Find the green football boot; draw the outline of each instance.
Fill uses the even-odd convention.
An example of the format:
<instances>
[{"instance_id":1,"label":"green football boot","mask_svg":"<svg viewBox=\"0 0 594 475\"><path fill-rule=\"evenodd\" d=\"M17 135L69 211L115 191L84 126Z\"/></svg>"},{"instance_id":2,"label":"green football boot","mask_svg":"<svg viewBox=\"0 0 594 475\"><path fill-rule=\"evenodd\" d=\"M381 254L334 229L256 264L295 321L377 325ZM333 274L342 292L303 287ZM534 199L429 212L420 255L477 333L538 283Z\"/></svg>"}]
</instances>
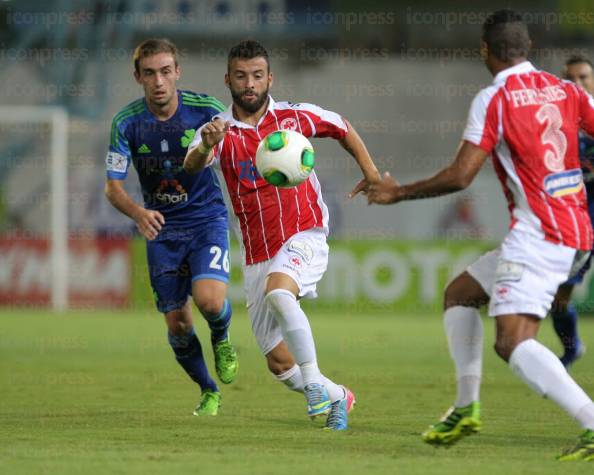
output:
<instances>
[{"instance_id":1,"label":"green football boot","mask_svg":"<svg viewBox=\"0 0 594 475\"><path fill-rule=\"evenodd\" d=\"M594 430L587 430L581 434L576 445L572 448L566 451L561 455L557 457L557 460L562 461L576 461L580 460L587 461L594 461Z\"/></svg>"},{"instance_id":2,"label":"green football boot","mask_svg":"<svg viewBox=\"0 0 594 475\"><path fill-rule=\"evenodd\" d=\"M193 414L197 416L201 416L205 415L212 416L216 416L218 412L220 406L221 396L221 392L216 392L209 390L205 390L202 394L200 404L196 408Z\"/></svg>"},{"instance_id":3,"label":"green football boot","mask_svg":"<svg viewBox=\"0 0 594 475\"><path fill-rule=\"evenodd\" d=\"M239 365L236 351L228 338L218 342L213 345L213 350L215 358L215 369L219 379L223 384L228 384L234 381L237 375Z\"/></svg>"},{"instance_id":4,"label":"green football boot","mask_svg":"<svg viewBox=\"0 0 594 475\"><path fill-rule=\"evenodd\" d=\"M463 437L479 432L481 428L480 413L480 403L476 400L467 406L459 408L451 407L439 422L429 427L421 436L424 442L437 446L448 446L452 445Z\"/></svg>"}]
</instances>

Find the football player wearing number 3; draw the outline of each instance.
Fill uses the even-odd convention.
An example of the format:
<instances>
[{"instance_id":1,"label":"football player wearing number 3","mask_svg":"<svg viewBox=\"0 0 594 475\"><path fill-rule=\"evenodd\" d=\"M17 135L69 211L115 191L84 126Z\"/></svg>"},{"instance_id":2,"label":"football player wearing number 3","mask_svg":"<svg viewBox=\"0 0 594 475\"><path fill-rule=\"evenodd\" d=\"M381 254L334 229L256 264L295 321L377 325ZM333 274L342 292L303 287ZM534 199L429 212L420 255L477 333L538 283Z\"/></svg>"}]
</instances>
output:
<instances>
[{"instance_id":1,"label":"football player wearing number 3","mask_svg":"<svg viewBox=\"0 0 594 475\"><path fill-rule=\"evenodd\" d=\"M451 355L455 363L457 380L457 400L448 415L423 433L423 441L437 445L448 445L480 429L479 389L481 376L483 331L478 308L489 301L489 315L496 320L496 352L529 387L556 403L580 423L584 430L576 446L559 456L560 460L594 459L594 403L572 378L556 355L536 340L539 323L547 314L559 285L564 282L592 248L593 236L579 161L578 128L594 134L594 100L577 85L536 69L527 59L531 43L527 28L519 15L507 9L489 15L483 26L481 54L494 79L493 84L479 92L472 104L462 144L453 163L429 179L403 186L387 175L380 184L369 185L368 196L369 203L387 204L453 193L468 187L490 154L512 213L510 231L499 248L482 256L449 284L445 293L445 328Z\"/></svg>"}]
</instances>

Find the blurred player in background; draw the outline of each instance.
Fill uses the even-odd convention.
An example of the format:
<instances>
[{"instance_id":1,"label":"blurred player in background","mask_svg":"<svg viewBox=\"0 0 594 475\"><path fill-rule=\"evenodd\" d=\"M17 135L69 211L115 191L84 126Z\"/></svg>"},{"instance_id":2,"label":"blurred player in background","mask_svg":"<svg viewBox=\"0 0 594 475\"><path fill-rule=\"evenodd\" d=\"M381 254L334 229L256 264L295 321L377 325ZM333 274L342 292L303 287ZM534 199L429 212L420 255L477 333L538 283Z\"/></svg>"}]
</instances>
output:
<instances>
[{"instance_id":1,"label":"blurred player in background","mask_svg":"<svg viewBox=\"0 0 594 475\"><path fill-rule=\"evenodd\" d=\"M577 321L578 316L575 308L571 302L571 298L574 286L582 282L591 265L592 253L582 268L571 278L560 286L553 302L551 312L554 328L564 347L564 353L560 358L563 364L568 367L585 352L585 347L579 337ZM594 223L594 139L580 130L579 135L579 149L580 161L587 195L590 218ZM590 95L594 96L594 71L591 63L587 58L580 56L575 56L566 61L562 77L579 85Z\"/></svg>"},{"instance_id":2,"label":"blurred player in background","mask_svg":"<svg viewBox=\"0 0 594 475\"><path fill-rule=\"evenodd\" d=\"M317 284L327 268L328 256L328 214L317 178L313 172L305 182L293 188L281 189L271 185L258 175L255 164L256 149L262 139L271 132L282 129L296 130L307 137L333 137L356 159L366 180L379 180L379 175L361 139L353 128L337 114L313 105L274 101L268 92L273 82L267 51L256 41L244 41L230 49L226 79L233 101L232 105L200 130L186 157L185 170L197 172L216 161L220 164L241 230L245 263L243 267L248 311L256 339L272 374L291 389L305 394L310 418L328 413L326 428L343 431L348 425L347 417L355 399L351 391L323 376L318 367L315 344L309 322L299 303L299 298L315 298ZM367 181L360 185L366 189Z\"/></svg>"},{"instance_id":3,"label":"blurred player in background","mask_svg":"<svg viewBox=\"0 0 594 475\"><path fill-rule=\"evenodd\" d=\"M578 128L594 134L594 99L577 86L535 69L527 59L531 43L527 28L520 15L508 10L501 10L489 16L483 26L481 53L489 70L495 76L492 85L482 90L473 101L462 143L453 164L428 179L402 186L387 174L380 184L372 184L368 189L369 202L385 204L437 196L459 191L469 186L489 155L493 156L494 165L507 199L512 217L511 228L499 249L485 254L449 284L445 294L445 327L450 351L456 367L458 393L454 406L447 416L423 433L423 440L434 445L448 445L480 429L479 389L482 370L483 330L478 308L489 301L489 315L496 318L496 352L529 387L556 403L579 422L584 429L577 445L560 456L560 460L594 459L594 403L570 376L559 359L536 339L540 321L549 312L556 290L586 258L594 241L579 162Z\"/></svg>"},{"instance_id":4,"label":"blurred player in background","mask_svg":"<svg viewBox=\"0 0 594 475\"><path fill-rule=\"evenodd\" d=\"M120 111L113 119L107 163L106 195L112 205L135 221L140 232L147 240L147 256L151 283L155 296L158 310L164 314L170 344L180 365L202 389L201 401L193 414L200 415L216 415L220 404L220 391L209 374L193 324L190 294L210 327L217 374L224 384L234 381L238 367L236 352L229 340L228 330L231 319L231 306L225 296L229 274L227 214L218 179L210 169L196 175L189 175L182 168L185 153L197 130L224 108L214 97L176 89L176 83L180 76L176 48L169 40L151 39L138 46L134 53L135 80L144 88L144 97L133 102ZM144 197L144 207L134 202L122 187L131 162L137 170Z\"/></svg>"}]
</instances>

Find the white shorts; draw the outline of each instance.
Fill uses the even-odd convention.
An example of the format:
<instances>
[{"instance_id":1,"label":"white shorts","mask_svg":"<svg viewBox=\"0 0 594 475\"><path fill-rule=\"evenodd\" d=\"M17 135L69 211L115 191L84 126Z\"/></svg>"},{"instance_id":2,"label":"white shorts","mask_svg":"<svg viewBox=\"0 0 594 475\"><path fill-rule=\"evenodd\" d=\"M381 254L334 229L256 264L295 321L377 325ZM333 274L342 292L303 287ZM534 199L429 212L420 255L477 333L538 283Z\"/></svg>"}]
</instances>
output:
<instances>
[{"instance_id":1,"label":"white shorts","mask_svg":"<svg viewBox=\"0 0 594 475\"><path fill-rule=\"evenodd\" d=\"M328 247L324 230L320 228L313 228L294 235L286 242L272 259L251 265L243 266L244 282L248 314L252 324L252 329L262 353L265 355L277 346L283 339L280 327L264 300L268 274L279 272L289 275L297 284L299 288L299 296L303 298L317 298L316 287L327 268L328 260Z\"/></svg>"},{"instance_id":2,"label":"white shorts","mask_svg":"<svg viewBox=\"0 0 594 475\"><path fill-rule=\"evenodd\" d=\"M528 233L511 229L499 248L483 255L467 268L467 272L476 280L490 297L489 308L489 317L511 314L528 314L537 316L542 319L547 315L559 286L568 279L578 253L575 249L547 241Z\"/></svg>"}]
</instances>

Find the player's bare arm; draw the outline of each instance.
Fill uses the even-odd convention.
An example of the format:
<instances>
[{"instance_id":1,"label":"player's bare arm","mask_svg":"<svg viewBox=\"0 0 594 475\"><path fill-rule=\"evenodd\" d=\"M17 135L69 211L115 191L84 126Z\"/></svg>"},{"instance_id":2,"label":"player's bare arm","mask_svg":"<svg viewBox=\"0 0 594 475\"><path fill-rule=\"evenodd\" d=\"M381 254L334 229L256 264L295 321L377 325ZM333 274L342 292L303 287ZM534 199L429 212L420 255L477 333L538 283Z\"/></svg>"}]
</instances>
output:
<instances>
[{"instance_id":1,"label":"player's bare arm","mask_svg":"<svg viewBox=\"0 0 594 475\"><path fill-rule=\"evenodd\" d=\"M392 204L400 201L430 198L460 191L467 188L473 181L489 155L481 148L465 140L461 145L454 161L448 166L430 178L406 185L400 185L389 173L385 173L381 181L370 185L368 189L368 204Z\"/></svg>"},{"instance_id":2,"label":"player's bare arm","mask_svg":"<svg viewBox=\"0 0 594 475\"><path fill-rule=\"evenodd\" d=\"M124 189L123 180L107 179L105 187L105 194L110 203L117 209L135 221L140 232L146 239L151 240L155 239L165 222L163 216L160 212L146 209L135 202Z\"/></svg>"},{"instance_id":3,"label":"player's bare arm","mask_svg":"<svg viewBox=\"0 0 594 475\"><path fill-rule=\"evenodd\" d=\"M186 173L197 173L204 169L207 164L212 158L213 153L212 150L218 143L222 141L229 127L229 123L217 118L204 126L201 131L201 137L202 141L197 146L190 149L185 158L183 166Z\"/></svg>"},{"instance_id":4,"label":"player's bare arm","mask_svg":"<svg viewBox=\"0 0 594 475\"><path fill-rule=\"evenodd\" d=\"M339 142L344 149L352 156L354 157L362 172L364 177L347 196L352 197L362 191L366 190L369 184L373 182L377 182L381 179L379 172L372 159L362 139L352 125L346 119L345 121L347 128L347 133L344 138L340 139Z\"/></svg>"}]
</instances>

